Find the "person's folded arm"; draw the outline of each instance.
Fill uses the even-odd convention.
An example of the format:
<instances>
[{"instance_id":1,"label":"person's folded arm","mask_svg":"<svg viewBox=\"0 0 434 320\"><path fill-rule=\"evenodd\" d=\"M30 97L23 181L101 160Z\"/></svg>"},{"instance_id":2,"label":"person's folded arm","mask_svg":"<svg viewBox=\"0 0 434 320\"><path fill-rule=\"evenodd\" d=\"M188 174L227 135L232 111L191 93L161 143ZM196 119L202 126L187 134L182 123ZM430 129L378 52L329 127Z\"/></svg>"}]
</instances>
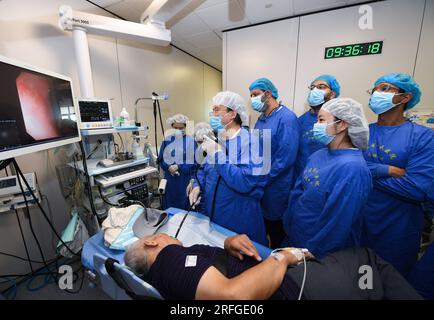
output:
<instances>
[{"instance_id":1,"label":"person's folded arm","mask_svg":"<svg viewBox=\"0 0 434 320\"><path fill-rule=\"evenodd\" d=\"M427 195L427 191L434 178L434 141L433 134L426 134L419 142L411 156L407 166L405 169L405 176L398 178L382 178L374 180L374 187L391 192L401 197L407 198L413 201L417 201L421 202L426 201Z\"/></svg>"},{"instance_id":2,"label":"person's folded arm","mask_svg":"<svg viewBox=\"0 0 434 320\"><path fill-rule=\"evenodd\" d=\"M372 176L374 179L384 177L388 177L389 175L389 165L385 164L378 163L369 161L366 161L367 164Z\"/></svg>"}]
</instances>

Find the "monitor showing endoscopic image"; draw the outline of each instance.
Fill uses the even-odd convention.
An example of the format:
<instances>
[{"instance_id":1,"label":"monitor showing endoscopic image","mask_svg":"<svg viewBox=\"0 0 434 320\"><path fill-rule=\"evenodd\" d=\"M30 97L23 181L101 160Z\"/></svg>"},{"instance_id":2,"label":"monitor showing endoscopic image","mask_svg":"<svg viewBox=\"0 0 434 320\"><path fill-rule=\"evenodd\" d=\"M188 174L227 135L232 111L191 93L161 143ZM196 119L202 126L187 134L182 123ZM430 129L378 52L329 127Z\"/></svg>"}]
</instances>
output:
<instances>
[{"instance_id":1,"label":"monitor showing endoscopic image","mask_svg":"<svg viewBox=\"0 0 434 320\"><path fill-rule=\"evenodd\" d=\"M12 158L22 155L55 147L79 141L80 137L77 115L77 111L74 101L71 78L59 75L17 62L4 57L0 56L0 160Z\"/></svg>"}]
</instances>

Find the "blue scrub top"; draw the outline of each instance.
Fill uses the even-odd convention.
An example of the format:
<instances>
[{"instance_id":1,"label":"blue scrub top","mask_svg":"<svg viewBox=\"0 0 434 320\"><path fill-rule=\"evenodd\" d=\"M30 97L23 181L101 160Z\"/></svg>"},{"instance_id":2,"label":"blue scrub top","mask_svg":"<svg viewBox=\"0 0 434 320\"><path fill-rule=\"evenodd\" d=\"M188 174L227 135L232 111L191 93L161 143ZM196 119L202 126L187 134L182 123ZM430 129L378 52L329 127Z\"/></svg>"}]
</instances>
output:
<instances>
[{"instance_id":1,"label":"blue scrub top","mask_svg":"<svg viewBox=\"0 0 434 320\"><path fill-rule=\"evenodd\" d=\"M434 300L434 244L431 244L426 250L422 257L415 265L412 269L408 277L409 282L425 299Z\"/></svg>"},{"instance_id":2,"label":"blue scrub top","mask_svg":"<svg viewBox=\"0 0 434 320\"><path fill-rule=\"evenodd\" d=\"M298 177L295 187L291 194L288 207L283 220L287 236L282 245L307 248L319 259L328 253L342 249L359 245L362 225L362 211L372 188L372 178L361 151L356 149L347 149L331 150L324 148L312 154L307 163L303 174Z\"/></svg>"},{"instance_id":3,"label":"blue scrub top","mask_svg":"<svg viewBox=\"0 0 434 320\"><path fill-rule=\"evenodd\" d=\"M244 233L248 235L252 240L262 244L267 245L266 235L262 209L260 204L260 200L263 196L265 181L265 175L260 175L261 167L254 153L249 155L249 150L253 150L258 149L258 146L251 146L257 144L256 140L252 139L249 131L243 128L236 137L226 141L226 148L229 150L228 155L221 151L216 153L214 163L210 163L210 159L206 159L206 163L201 166L198 172L197 177L202 190L202 196L204 203L203 213L208 216L211 215L213 199L216 188L218 177L221 177L216 196L213 222L218 224L239 234Z\"/></svg>"},{"instance_id":4,"label":"blue scrub top","mask_svg":"<svg viewBox=\"0 0 434 320\"><path fill-rule=\"evenodd\" d=\"M262 131L266 129L271 130L271 169L267 177L267 183L261 203L264 211L264 217L270 220L280 220L287 207L289 194L295 182L295 165L299 146L300 132L300 124L295 114L285 106L279 104L279 107L268 116L261 114L254 128Z\"/></svg>"},{"instance_id":5,"label":"blue scrub top","mask_svg":"<svg viewBox=\"0 0 434 320\"><path fill-rule=\"evenodd\" d=\"M429 195L434 177L434 130L409 122L396 126L380 126L375 123L370 125L370 141L368 149L364 155L374 179L374 189L370 195L364 211L364 225L363 244L372 248L377 254L390 263L406 277L417 258L423 225L423 212L421 204L429 199ZM405 169L406 173L404 177L394 178L388 176L389 165Z\"/></svg>"},{"instance_id":6,"label":"blue scrub top","mask_svg":"<svg viewBox=\"0 0 434 320\"><path fill-rule=\"evenodd\" d=\"M163 199L163 209L173 207L188 210L189 208L189 202L186 193L186 188L188 184L193 177L197 166L195 162L195 156L196 144L193 138L185 135L181 138L178 138L173 135L164 140L160 148L158 160L160 166L164 172L164 178L167 179L166 193ZM178 171L181 174L178 176L172 176L168 170L169 167L174 164L177 164L179 168Z\"/></svg>"},{"instance_id":7,"label":"blue scrub top","mask_svg":"<svg viewBox=\"0 0 434 320\"><path fill-rule=\"evenodd\" d=\"M297 176L302 173L305 166L309 157L315 152L326 147L313 137L313 127L317 120L317 114L308 111L298 118L299 120L301 128L300 144L299 149L297 160L296 168L296 172Z\"/></svg>"}]
</instances>

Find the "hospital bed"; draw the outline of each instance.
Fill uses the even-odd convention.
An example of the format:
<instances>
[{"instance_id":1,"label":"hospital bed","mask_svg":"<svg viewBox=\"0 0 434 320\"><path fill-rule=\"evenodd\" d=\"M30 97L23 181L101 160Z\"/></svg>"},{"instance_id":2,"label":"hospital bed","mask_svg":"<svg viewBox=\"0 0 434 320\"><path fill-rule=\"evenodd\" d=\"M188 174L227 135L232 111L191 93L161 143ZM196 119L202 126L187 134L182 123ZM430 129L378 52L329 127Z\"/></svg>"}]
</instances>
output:
<instances>
[{"instance_id":1,"label":"hospital bed","mask_svg":"<svg viewBox=\"0 0 434 320\"><path fill-rule=\"evenodd\" d=\"M158 291L149 284L138 277L123 264L124 251L110 249L104 243L103 233L99 232L88 240L85 244L82 251L82 263L91 281L94 285L99 285L105 293L114 299L120 300L133 299L163 299ZM190 212L184 222L182 228L179 233L178 238L186 247L198 244L203 244L223 248L225 238L237 234L214 223L210 223L209 218L197 212ZM175 235L183 218L184 218L186 211L174 208L170 208L165 210L169 215L169 219L167 223L157 231L171 236ZM260 244L254 243L261 257L264 259L271 253L270 249Z\"/></svg>"}]
</instances>

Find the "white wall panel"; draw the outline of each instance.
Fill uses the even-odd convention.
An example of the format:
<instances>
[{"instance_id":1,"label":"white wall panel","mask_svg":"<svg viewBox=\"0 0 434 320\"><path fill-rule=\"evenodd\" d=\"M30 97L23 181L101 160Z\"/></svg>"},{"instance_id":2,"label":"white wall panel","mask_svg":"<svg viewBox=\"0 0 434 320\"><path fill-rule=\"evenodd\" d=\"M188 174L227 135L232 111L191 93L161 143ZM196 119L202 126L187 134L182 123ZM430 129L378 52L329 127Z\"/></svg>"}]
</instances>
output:
<instances>
[{"instance_id":1,"label":"white wall panel","mask_svg":"<svg viewBox=\"0 0 434 320\"><path fill-rule=\"evenodd\" d=\"M420 40L420 44L416 64L415 75L414 73L415 79L421 87L422 93L422 97L418 107L421 108L433 110L434 108L434 91L433 87L434 83L434 0L427 0L421 35Z\"/></svg>"},{"instance_id":2,"label":"white wall panel","mask_svg":"<svg viewBox=\"0 0 434 320\"><path fill-rule=\"evenodd\" d=\"M226 33L225 37L224 54L224 69L225 89L236 92L240 94L247 99L248 109L251 114L251 124L255 124L258 114L251 110L249 102L249 92L248 87L251 82L260 77L267 77L273 82L278 89L280 95L279 99L291 109L294 95L294 88L297 45L298 23L300 19L296 19L286 20L233 31Z\"/></svg>"}]
</instances>

